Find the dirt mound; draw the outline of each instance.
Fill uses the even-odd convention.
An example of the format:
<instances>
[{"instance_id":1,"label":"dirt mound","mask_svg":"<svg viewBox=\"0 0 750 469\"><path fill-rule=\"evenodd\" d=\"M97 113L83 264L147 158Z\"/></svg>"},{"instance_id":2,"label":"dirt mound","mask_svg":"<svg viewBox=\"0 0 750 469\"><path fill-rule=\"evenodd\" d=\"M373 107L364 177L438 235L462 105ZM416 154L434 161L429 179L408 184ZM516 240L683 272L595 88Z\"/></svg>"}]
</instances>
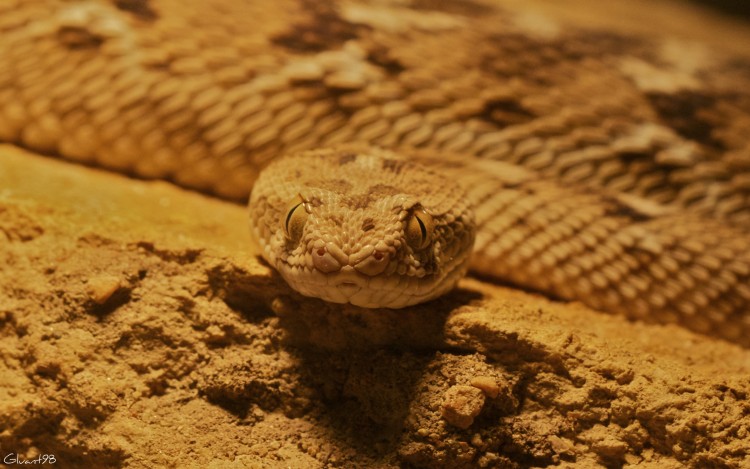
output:
<instances>
[{"instance_id":1,"label":"dirt mound","mask_svg":"<svg viewBox=\"0 0 750 469\"><path fill-rule=\"evenodd\" d=\"M750 465L750 351L674 327L634 323L573 304L554 303L539 296L466 279L459 290L439 301L402 311L362 311L298 297L248 250L244 208L157 183L143 182L32 155L8 146L0 147L0 292L0 447L7 462L54 456L60 467L461 467L584 466L638 464L642 467L745 467Z\"/></svg>"}]
</instances>

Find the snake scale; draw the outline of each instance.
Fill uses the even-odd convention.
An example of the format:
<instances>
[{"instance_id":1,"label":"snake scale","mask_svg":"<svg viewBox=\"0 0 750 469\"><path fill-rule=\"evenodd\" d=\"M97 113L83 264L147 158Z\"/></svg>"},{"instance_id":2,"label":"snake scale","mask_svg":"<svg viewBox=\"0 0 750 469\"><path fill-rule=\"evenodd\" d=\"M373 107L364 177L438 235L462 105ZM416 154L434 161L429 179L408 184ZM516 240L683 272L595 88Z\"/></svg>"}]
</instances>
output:
<instances>
[{"instance_id":1,"label":"snake scale","mask_svg":"<svg viewBox=\"0 0 750 469\"><path fill-rule=\"evenodd\" d=\"M368 277L373 290L393 287L382 275L401 275L400 293L356 297L364 306L401 306L437 296L455 283L468 258L465 245L476 239L470 270L603 310L651 321L673 323L750 346L750 66L748 58L688 47L669 38L563 26L541 17L520 14L499 1L386 0L321 2L309 0L183 2L176 0L4 0L0 8L0 141L145 178L158 178L234 200L246 199L262 169L272 161L283 173L260 177L258 187L271 192L308 177L310 168L337 175L325 190L355 190L347 202L354 211L329 217L344 231L316 243L307 239L326 199L296 188L262 198L282 205L261 210L251 204L257 237L281 236L264 244L272 262L284 257L292 280L304 269ZM387 222L358 213L388 199ZM302 293L315 294L323 287L299 285ZM353 173L338 173L347 165L365 165ZM339 286L358 291L361 286L349 279ZM413 166L420 175L404 177L401 170ZM338 292L328 299L347 302L348 294ZM311 250L295 251L303 238ZM443 283L424 286L436 274ZM370 172L385 167L385 176Z\"/></svg>"}]
</instances>

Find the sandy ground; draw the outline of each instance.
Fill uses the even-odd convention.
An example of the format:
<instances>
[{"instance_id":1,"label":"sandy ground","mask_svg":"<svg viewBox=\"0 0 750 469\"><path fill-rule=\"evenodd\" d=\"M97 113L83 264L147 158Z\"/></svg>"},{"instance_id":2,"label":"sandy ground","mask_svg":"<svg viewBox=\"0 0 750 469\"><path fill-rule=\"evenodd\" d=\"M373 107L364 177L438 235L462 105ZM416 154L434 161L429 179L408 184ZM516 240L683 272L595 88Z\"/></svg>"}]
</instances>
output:
<instances>
[{"instance_id":1,"label":"sandy ground","mask_svg":"<svg viewBox=\"0 0 750 469\"><path fill-rule=\"evenodd\" d=\"M139 181L26 153L12 146L0 146L0 449L23 461L53 454L58 467L519 467L559 465L563 467L750 467L750 350L690 333L678 327L634 323L575 304L555 303L536 295L468 279L446 299L408 310L363 312L297 296L248 249L244 208L178 189L168 184Z\"/></svg>"}]
</instances>

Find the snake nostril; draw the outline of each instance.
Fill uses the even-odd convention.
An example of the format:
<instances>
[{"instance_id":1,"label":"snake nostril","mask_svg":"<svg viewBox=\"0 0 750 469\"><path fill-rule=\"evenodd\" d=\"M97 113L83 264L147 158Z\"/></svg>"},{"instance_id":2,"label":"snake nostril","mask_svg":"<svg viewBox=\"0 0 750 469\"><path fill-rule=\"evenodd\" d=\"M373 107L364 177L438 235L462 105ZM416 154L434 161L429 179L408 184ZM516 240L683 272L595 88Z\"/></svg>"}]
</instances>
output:
<instances>
[{"instance_id":1,"label":"snake nostril","mask_svg":"<svg viewBox=\"0 0 750 469\"><path fill-rule=\"evenodd\" d=\"M313 251L313 255L312 258L315 268L324 273L329 273L339 271L341 268L341 262L336 259L326 247L319 247Z\"/></svg>"},{"instance_id":2,"label":"snake nostril","mask_svg":"<svg viewBox=\"0 0 750 469\"><path fill-rule=\"evenodd\" d=\"M378 275L385 271L389 263L390 257L388 253L376 251L362 260L353 266L359 272L366 275L373 276Z\"/></svg>"}]
</instances>

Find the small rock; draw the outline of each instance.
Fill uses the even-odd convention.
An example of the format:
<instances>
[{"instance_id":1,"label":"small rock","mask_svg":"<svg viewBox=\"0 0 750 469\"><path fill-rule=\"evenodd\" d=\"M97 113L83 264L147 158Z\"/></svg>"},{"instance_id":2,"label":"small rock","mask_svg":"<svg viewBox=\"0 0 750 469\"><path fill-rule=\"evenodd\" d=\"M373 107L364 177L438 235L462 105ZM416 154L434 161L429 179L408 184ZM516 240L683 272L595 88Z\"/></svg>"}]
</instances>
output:
<instances>
[{"instance_id":1,"label":"small rock","mask_svg":"<svg viewBox=\"0 0 750 469\"><path fill-rule=\"evenodd\" d=\"M94 302L100 305L106 303L117 290L121 288L122 284L120 278L110 275L100 275L100 276L89 278L87 286L87 293Z\"/></svg>"},{"instance_id":2,"label":"small rock","mask_svg":"<svg viewBox=\"0 0 750 469\"><path fill-rule=\"evenodd\" d=\"M456 385L448 389L445 394L442 409L442 415L445 420L452 425L465 430L471 426L475 418L481 411L485 402L485 397L483 391L475 387L462 385Z\"/></svg>"},{"instance_id":3,"label":"small rock","mask_svg":"<svg viewBox=\"0 0 750 469\"><path fill-rule=\"evenodd\" d=\"M227 335L223 329L216 325L212 324L206 328L207 340L212 343L216 343L226 341Z\"/></svg>"},{"instance_id":4,"label":"small rock","mask_svg":"<svg viewBox=\"0 0 750 469\"><path fill-rule=\"evenodd\" d=\"M497 398L500 392L500 387L495 379L491 377L485 376L477 376L471 379L470 385L481 390L484 392L486 396L492 399Z\"/></svg>"},{"instance_id":5,"label":"small rock","mask_svg":"<svg viewBox=\"0 0 750 469\"><path fill-rule=\"evenodd\" d=\"M497 454L491 452L487 452L479 458L477 462L478 466L482 468L489 467L497 467L497 463L501 460Z\"/></svg>"},{"instance_id":6,"label":"small rock","mask_svg":"<svg viewBox=\"0 0 750 469\"><path fill-rule=\"evenodd\" d=\"M592 443L591 446L592 450L602 458L609 460L619 460L628 452L629 448L627 444L619 440L613 436L608 435L600 440ZM674 445L673 448L676 454L679 454L675 447L679 445Z\"/></svg>"},{"instance_id":7,"label":"small rock","mask_svg":"<svg viewBox=\"0 0 750 469\"><path fill-rule=\"evenodd\" d=\"M555 435L549 435L547 438L550 445L555 453L567 456L571 456L575 454L575 446L573 442L568 439L559 437Z\"/></svg>"}]
</instances>

